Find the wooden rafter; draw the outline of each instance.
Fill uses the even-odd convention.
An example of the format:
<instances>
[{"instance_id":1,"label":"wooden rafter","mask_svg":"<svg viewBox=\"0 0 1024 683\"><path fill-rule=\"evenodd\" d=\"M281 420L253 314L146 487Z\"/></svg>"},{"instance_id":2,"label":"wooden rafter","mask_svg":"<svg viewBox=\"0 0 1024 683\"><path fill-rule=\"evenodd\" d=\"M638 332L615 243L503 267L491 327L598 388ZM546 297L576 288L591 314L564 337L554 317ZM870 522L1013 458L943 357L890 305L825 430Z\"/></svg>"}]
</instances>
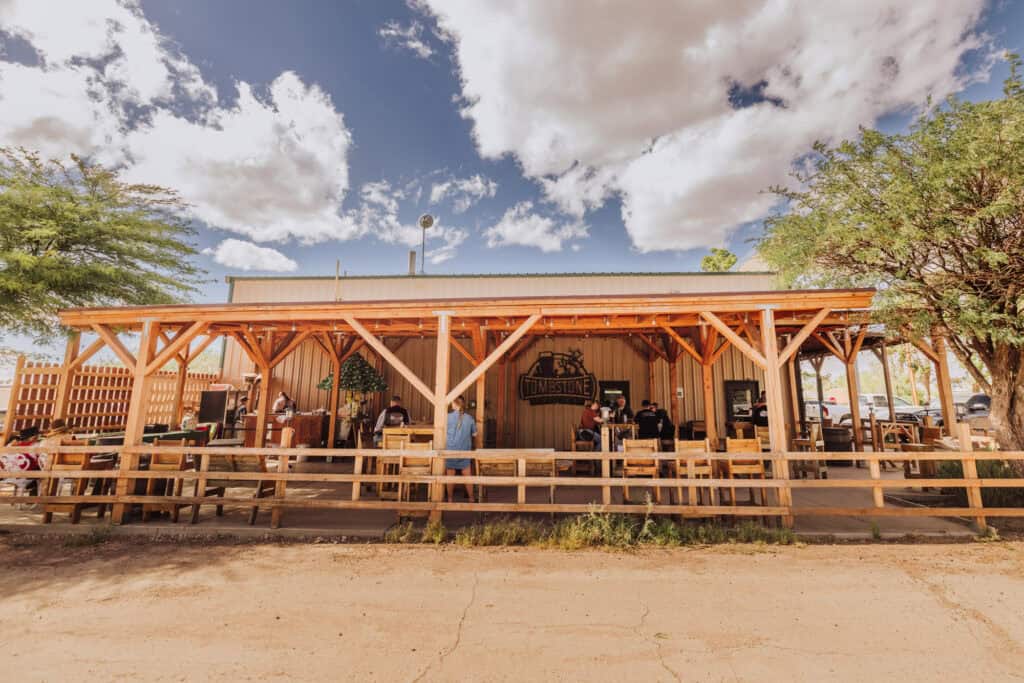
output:
<instances>
[{"instance_id":1,"label":"wooden rafter","mask_svg":"<svg viewBox=\"0 0 1024 683\"><path fill-rule=\"evenodd\" d=\"M136 364L135 356L130 352L126 348L117 336L107 325L97 324L92 324L92 329L119 358L126 367L134 369Z\"/></svg>"},{"instance_id":2,"label":"wooden rafter","mask_svg":"<svg viewBox=\"0 0 1024 683\"><path fill-rule=\"evenodd\" d=\"M204 332L209 327L209 323L202 321L197 321L188 328L175 336L171 343L164 347L146 367L146 374L149 375L163 367L165 365L184 349L186 350L194 338Z\"/></svg>"},{"instance_id":3,"label":"wooden rafter","mask_svg":"<svg viewBox=\"0 0 1024 683\"><path fill-rule=\"evenodd\" d=\"M312 330L307 329L294 335L274 356L271 360L269 364L272 368L279 364L289 355L294 351L313 334Z\"/></svg>"},{"instance_id":4,"label":"wooden rafter","mask_svg":"<svg viewBox=\"0 0 1024 683\"><path fill-rule=\"evenodd\" d=\"M472 354L452 335L449 340L452 346L475 367L478 363L478 359Z\"/></svg>"},{"instance_id":5,"label":"wooden rafter","mask_svg":"<svg viewBox=\"0 0 1024 683\"><path fill-rule=\"evenodd\" d=\"M668 356L665 350L661 348L645 334L637 332L635 336L641 340L644 344L650 348L655 355L667 361L668 360Z\"/></svg>"},{"instance_id":6,"label":"wooden rafter","mask_svg":"<svg viewBox=\"0 0 1024 683\"><path fill-rule=\"evenodd\" d=\"M846 357L845 354L838 345L827 339L821 334L817 332L813 332L812 335L815 339L835 357L845 362Z\"/></svg>"},{"instance_id":7,"label":"wooden rafter","mask_svg":"<svg viewBox=\"0 0 1024 683\"><path fill-rule=\"evenodd\" d=\"M700 313L705 320L715 327L715 329L742 353L752 360L754 363L763 369L767 369L767 363L763 354L752 346L731 328L713 313L706 311Z\"/></svg>"},{"instance_id":8,"label":"wooden rafter","mask_svg":"<svg viewBox=\"0 0 1024 683\"><path fill-rule=\"evenodd\" d=\"M807 322L791 340L779 355L779 367L781 367L789 358L795 354L811 334L815 332L822 321L832 310L824 307L808 322Z\"/></svg>"},{"instance_id":9,"label":"wooden rafter","mask_svg":"<svg viewBox=\"0 0 1024 683\"><path fill-rule=\"evenodd\" d=\"M214 342L220 337L220 335L214 334L208 334L204 340L199 345L193 349L189 346L186 362L189 364L201 354Z\"/></svg>"},{"instance_id":10,"label":"wooden rafter","mask_svg":"<svg viewBox=\"0 0 1024 683\"><path fill-rule=\"evenodd\" d=\"M678 344L681 349L687 353L699 363L703 363L703 358L701 355L691 343L672 328L666 324L662 324L662 327L669 336Z\"/></svg>"},{"instance_id":11,"label":"wooden rafter","mask_svg":"<svg viewBox=\"0 0 1024 683\"><path fill-rule=\"evenodd\" d=\"M486 370L515 345L517 341L529 331L541 317L540 314L533 314L525 321L496 348L485 358L459 383L446 394L446 402L452 401L476 381Z\"/></svg>"},{"instance_id":12,"label":"wooden rafter","mask_svg":"<svg viewBox=\"0 0 1024 683\"><path fill-rule=\"evenodd\" d=\"M68 370L73 371L79 368L101 349L105 346L106 342L102 338L98 338L73 358L68 365Z\"/></svg>"},{"instance_id":13,"label":"wooden rafter","mask_svg":"<svg viewBox=\"0 0 1024 683\"><path fill-rule=\"evenodd\" d=\"M938 355L932 347L926 342L920 339L909 339L908 341L930 360L934 363L937 363L939 359Z\"/></svg>"},{"instance_id":14,"label":"wooden rafter","mask_svg":"<svg viewBox=\"0 0 1024 683\"><path fill-rule=\"evenodd\" d=\"M419 392L431 402L435 402L434 392L411 370L379 339L375 336L353 317L348 316L343 319L360 337L400 374Z\"/></svg>"}]
</instances>

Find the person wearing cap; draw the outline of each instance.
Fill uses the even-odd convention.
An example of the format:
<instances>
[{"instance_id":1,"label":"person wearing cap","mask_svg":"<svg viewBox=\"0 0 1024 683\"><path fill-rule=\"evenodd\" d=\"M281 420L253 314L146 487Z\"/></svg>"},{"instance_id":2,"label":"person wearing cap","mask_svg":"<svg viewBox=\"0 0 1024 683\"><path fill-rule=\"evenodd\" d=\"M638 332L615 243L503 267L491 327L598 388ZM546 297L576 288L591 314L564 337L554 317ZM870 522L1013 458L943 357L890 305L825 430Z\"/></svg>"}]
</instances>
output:
<instances>
[{"instance_id":1,"label":"person wearing cap","mask_svg":"<svg viewBox=\"0 0 1024 683\"><path fill-rule=\"evenodd\" d=\"M400 396L393 395L389 404L379 415L374 430L373 440L375 445L379 446L383 439L383 429L386 427L396 427L409 425L411 421L408 411L402 405L402 400Z\"/></svg>"}]
</instances>

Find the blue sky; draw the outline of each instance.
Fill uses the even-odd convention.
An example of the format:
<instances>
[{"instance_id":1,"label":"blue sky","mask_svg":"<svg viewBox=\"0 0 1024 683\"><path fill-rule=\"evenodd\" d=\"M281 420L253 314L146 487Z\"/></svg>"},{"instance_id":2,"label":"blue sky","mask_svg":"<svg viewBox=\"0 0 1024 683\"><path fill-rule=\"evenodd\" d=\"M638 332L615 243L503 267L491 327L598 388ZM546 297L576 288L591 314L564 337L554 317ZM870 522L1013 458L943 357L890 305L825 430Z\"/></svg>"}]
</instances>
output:
<instances>
[{"instance_id":1,"label":"blue sky","mask_svg":"<svg viewBox=\"0 0 1024 683\"><path fill-rule=\"evenodd\" d=\"M351 274L403 272L408 250L419 242L415 218L425 211L437 216L426 269L431 273L694 270L710 246L726 246L745 258L773 202L763 189L786 178L790 163L817 138L838 139L864 125L899 131L926 97L958 92L973 99L996 96L1007 67L993 56L1024 43L1024 2L905 3L901 2L796 3L796 11L777 12L773 3L741 10L726 3L609 3L599 11L581 3L420 2L364 1L143 0L140 5L109 0L67 4L0 0L0 143L29 144L52 154L80 151L125 170L128 177L176 187L194 204L201 264L211 277L199 300L225 300L224 274L240 274L333 274L335 259Z\"/></svg>"}]
</instances>

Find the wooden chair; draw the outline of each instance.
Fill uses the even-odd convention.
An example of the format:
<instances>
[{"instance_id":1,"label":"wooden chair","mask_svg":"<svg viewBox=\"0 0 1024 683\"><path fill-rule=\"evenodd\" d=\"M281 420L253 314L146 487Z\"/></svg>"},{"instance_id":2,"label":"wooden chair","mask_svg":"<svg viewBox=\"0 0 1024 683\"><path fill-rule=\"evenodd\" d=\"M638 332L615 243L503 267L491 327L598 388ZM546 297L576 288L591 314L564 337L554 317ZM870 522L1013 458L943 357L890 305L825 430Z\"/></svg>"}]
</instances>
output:
<instances>
[{"instance_id":1,"label":"wooden chair","mask_svg":"<svg viewBox=\"0 0 1024 683\"><path fill-rule=\"evenodd\" d=\"M272 480L217 480L216 472L242 472L269 473L266 456L259 454L256 458L244 457L210 455L208 471L211 476L206 482L203 491L203 497L217 496L224 498L227 488L254 485L253 499L258 499L273 496L276 489L276 482ZM249 525L254 525L260 508L256 505L251 508L248 521ZM199 507L197 503L193 507L191 523L198 523ZM223 505L219 504L216 508L217 516L223 516ZM197 478L196 483L197 496L200 482Z\"/></svg>"},{"instance_id":2,"label":"wooden chair","mask_svg":"<svg viewBox=\"0 0 1024 683\"><path fill-rule=\"evenodd\" d=\"M150 457L149 472L181 472L194 468L183 451L175 453L152 453ZM181 496L184 482L182 479L172 479L158 480L150 477L146 482L145 496ZM187 505L172 503L147 504L142 505L142 521L148 521L154 512L160 513L169 512L173 522L177 522L179 517L179 510ZM153 439L153 447L185 447L193 443L184 439L170 440Z\"/></svg>"},{"instance_id":3,"label":"wooden chair","mask_svg":"<svg viewBox=\"0 0 1024 683\"><path fill-rule=\"evenodd\" d=\"M653 454L658 452L660 439L623 439L623 454L622 477L626 479L633 477L658 478L660 469L658 460L649 458L637 457L646 454ZM623 486L623 498L625 502L630 503L629 486ZM661 489L655 486L654 493L654 500L660 504L661 500Z\"/></svg>"},{"instance_id":4,"label":"wooden chair","mask_svg":"<svg viewBox=\"0 0 1024 683\"><path fill-rule=\"evenodd\" d=\"M572 474L577 474L584 468L590 474L596 473L598 469L595 461L587 459L581 460L574 460L569 461L558 461L562 464L559 470ZM594 452L594 441L581 439L578 438L579 427L571 426L569 442L571 452ZM566 467L566 462L571 463Z\"/></svg>"},{"instance_id":5,"label":"wooden chair","mask_svg":"<svg viewBox=\"0 0 1024 683\"><path fill-rule=\"evenodd\" d=\"M820 423L809 423L809 434L807 438L793 439L794 449L805 452L815 453L824 451L824 442L822 438ZM806 478L808 473L813 473L813 479L819 479L826 478L828 473L827 462L815 459L793 461L793 468L794 474Z\"/></svg>"},{"instance_id":6,"label":"wooden chair","mask_svg":"<svg viewBox=\"0 0 1024 683\"><path fill-rule=\"evenodd\" d=\"M412 442L411 438L406 434L389 433L385 431L382 436L382 450L403 450L408 448ZM400 457L394 456L381 456L376 459L375 471L379 474L390 475L397 475L400 470ZM399 486L397 483L381 482L376 485L379 499L384 500L399 500L400 496Z\"/></svg>"},{"instance_id":7,"label":"wooden chair","mask_svg":"<svg viewBox=\"0 0 1024 683\"><path fill-rule=\"evenodd\" d=\"M769 428L765 426L755 425L754 424L753 429L754 438L760 442L760 449L762 452L771 450Z\"/></svg>"},{"instance_id":8,"label":"wooden chair","mask_svg":"<svg viewBox=\"0 0 1024 683\"><path fill-rule=\"evenodd\" d=\"M425 456L401 455L399 459L398 474L403 475L431 475L431 457ZM412 486L422 486L426 488L428 500L430 492L430 484L411 484L403 482L399 484L399 500L409 502L412 498ZM428 442L412 442L406 444L405 451L433 451L433 441ZM401 513L400 516L406 516Z\"/></svg>"},{"instance_id":9,"label":"wooden chair","mask_svg":"<svg viewBox=\"0 0 1024 683\"><path fill-rule=\"evenodd\" d=\"M742 439L747 438L747 434L754 435L754 426L752 422L742 421L734 421L730 423L735 436L734 438Z\"/></svg>"},{"instance_id":10,"label":"wooden chair","mask_svg":"<svg viewBox=\"0 0 1024 683\"><path fill-rule=\"evenodd\" d=\"M759 459L745 460L725 460L725 471L727 478L732 479L743 477L765 479L766 472L763 460ZM740 439L726 438L726 453L739 453L760 452L760 441L756 439ZM730 486L731 504L735 506L737 502L735 486ZM767 498L765 490L762 486L760 490L762 506L766 504ZM750 486L750 502L754 504L754 489Z\"/></svg>"},{"instance_id":11,"label":"wooden chair","mask_svg":"<svg viewBox=\"0 0 1024 683\"><path fill-rule=\"evenodd\" d=\"M53 472L67 471L74 472L92 470L100 471L114 469L114 460L95 459L92 454L82 453L58 453L49 454L45 470ZM82 510L89 504L81 503L64 504L48 503L43 506L43 524L52 523L53 513L63 513L70 514L72 524L79 524ZM89 480L85 478L70 479L70 496L85 496ZM42 495L51 496L59 495L59 491L63 482L58 476L45 481ZM112 479L100 480L94 492L101 493L108 489ZM106 504L98 504L98 518L103 518L106 508ZM66 439L61 441L61 445L82 445L81 442Z\"/></svg>"},{"instance_id":12,"label":"wooden chair","mask_svg":"<svg viewBox=\"0 0 1024 683\"><path fill-rule=\"evenodd\" d=\"M478 476L504 476L508 477L517 476L517 460L513 458L506 458L496 459L489 458L476 460L477 472ZM553 458L549 460L526 460L526 476L557 477L559 470L558 461ZM479 484L479 502L485 502L487 493L487 485ZM549 486L549 503L554 504L556 487Z\"/></svg>"},{"instance_id":13,"label":"wooden chair","mask_svg":"<svg viewBox=\"0 0 1024 683\"><path fill-rule=\"evenodd\" d=\"M714 478L714 471L713 462L709 459L696 460L690 461L681 458L674 461L675 477L681 479L709 479ZM674 453L679 454L706 453L711 451L709 440L674 440ZM701 490L705 487L689 486L687 500L690 505L700 505ZM708 486L709 500L712 505L717 505L717 496L716 489ZM676 490L676 504L682 504L682 495L683 487L679 486Z\"/></svg>"}]
</instances>

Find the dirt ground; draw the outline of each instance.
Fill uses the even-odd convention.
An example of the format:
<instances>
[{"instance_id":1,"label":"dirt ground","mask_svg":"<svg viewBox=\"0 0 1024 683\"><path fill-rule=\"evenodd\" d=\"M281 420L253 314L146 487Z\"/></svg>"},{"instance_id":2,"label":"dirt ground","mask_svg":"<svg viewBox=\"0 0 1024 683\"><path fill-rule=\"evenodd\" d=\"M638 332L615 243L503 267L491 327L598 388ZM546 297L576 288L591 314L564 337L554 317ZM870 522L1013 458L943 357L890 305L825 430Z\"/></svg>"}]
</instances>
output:
<instances>
[{"instance_id":1,"label":"dirt ground","mask_svg":"<svg viewBox=\"0 0 1024 683\"><path fill-rule=\"evenodd\" d=\"M542 680L667 681L939 679L1005 680L1024 677L1024 542L899 545L724 546L680 550L624 552L328 544L248 545L111 541L97 545L65 546L53 540L26 545L13 536L0 544L0 611L6 680L356 680L365 681Z\"/></svg>"}]
</instances>

